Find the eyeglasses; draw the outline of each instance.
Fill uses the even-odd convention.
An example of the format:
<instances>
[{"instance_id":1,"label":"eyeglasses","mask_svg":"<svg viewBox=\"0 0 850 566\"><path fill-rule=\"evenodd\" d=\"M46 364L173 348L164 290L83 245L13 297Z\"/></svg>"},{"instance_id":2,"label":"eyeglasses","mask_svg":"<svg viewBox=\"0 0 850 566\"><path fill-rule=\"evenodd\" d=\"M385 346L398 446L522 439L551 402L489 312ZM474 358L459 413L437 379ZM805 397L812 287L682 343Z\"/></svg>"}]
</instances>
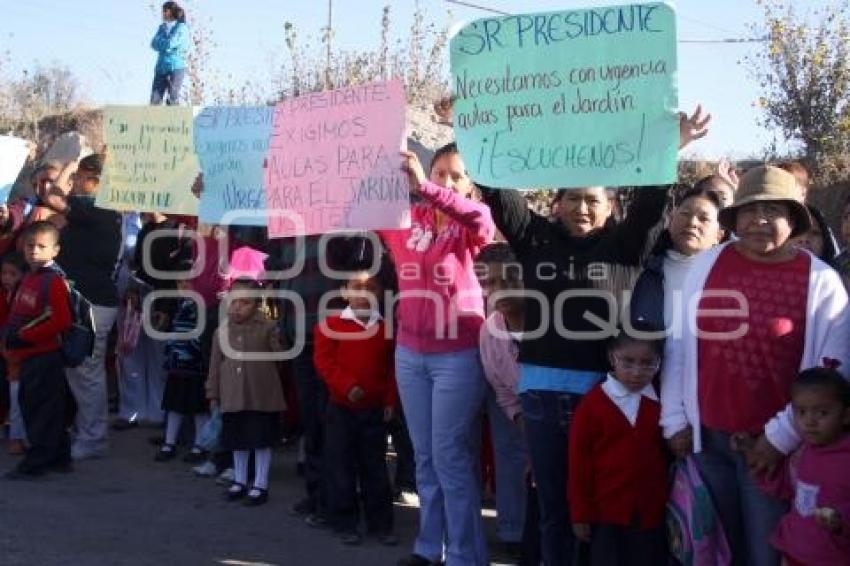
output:
<instances>
[{"instance_id":1,"label":"eyeglasses","mask_svg":"<svg viewBox=\"0 0 850 566\"><path fill-rule=\"evenodd\" d=\"M756 203L743 206L738 210L738 215L753 216L763 217L767 220L772 221L783 217L787 217L789 213L788 207L778 203Z\"/></svg>"},{"instance_id":2,"label":"eyeglasses","mask_svg":"<svg viewBox=\"0 0 850 566\"><path fill-rule=\"evenodd\" d=\"M660 369L661 363L661 359L656 359L652 362L648 364L642 363L637 363L629 359L623 359L617 356L612 356L618 369L626 371L630 371L651 373L655 373Z\"/></svg>"}]
</instances>

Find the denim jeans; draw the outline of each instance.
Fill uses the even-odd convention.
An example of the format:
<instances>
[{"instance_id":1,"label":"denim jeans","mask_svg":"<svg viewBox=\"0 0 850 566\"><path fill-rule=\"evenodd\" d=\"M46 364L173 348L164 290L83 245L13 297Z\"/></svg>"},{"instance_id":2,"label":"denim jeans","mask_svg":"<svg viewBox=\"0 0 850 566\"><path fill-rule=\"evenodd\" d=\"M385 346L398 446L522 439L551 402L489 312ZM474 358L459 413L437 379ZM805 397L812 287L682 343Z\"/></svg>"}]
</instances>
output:
<instances>
[{"instance_id":1,"label":"denim jeans","mask_svg":"<svg viewBox=\"0 0 850 566\"><path fill-rule=\"evenodd\" d=\"M497 535L502 542L521 543L526 510L526 491L525 472L528 461L528 455L520 428L512 421L498 405L495 391L488 385L487 392L487 412L494 452L497 519Z\"/></svg>"},{"instance_id":2,"label":"denim jeans","mask_svg":"<svg viewBox=\"0 0 850 566\"><path fill-rule=\"evenodd\" d=\"M26 432L20 406L19 395L19 381L9 383L10 391L9 412L8 416L9 428L9 433L8 438L11 440L26 441Z\"/></svg>"},{"instance_id":3,"label":"denim jeans","mask_svg":"<svg viewBox=\"0 0 850 566\"><path fill-rule=\"evenodd\" d=\"M568 466L567 462L569 429L573 414L582 396L555 391L532 390L520 393L526 437L534 479L537 487L540 521L542 555L545 566L562 566L572 564L575 543L570 523L566 493Z\"/></svg>"},{"instance_id":4,"label":"denim jeans","mask_svg":"<svg viewBox=\"0 0 850 566\"><path fill-rule=\"evenodd\" d=\"M759 489L752 477L742 454L731 449L729 433L702 428L702 451L694 455L696 465L711 494L732 552L734 566L777 566L780 562L779 554L768 542L772 532L788 509L787 503L768 495Z\"/></svg>"},{"instance_id":5,"label":"denim jeans","mask_svg":"<svg viewBox=\"0 0 850 566\"><path fill-rule=\"evenodd\" d=\"M471 437L478 428L475 424L484 402L486 386L477 349L448 353L421 354L399 346L396 350L396 373L399 390L415 452L417 488L420 500L420 524L414 552L431 560L441 559L445 541L447 566L487 565L487 551L480 511L481 507L480 481L475 472L478 455L472 452L477 442Z\"/></svg>"},{"instance_id":6,"label":"denim jeans","mask_svg":"<svg viewBox=\"0 0 850 566\"><path fill-rule=\"evenodd\" d=\"M182 86L183 81L185 77L185 69L181 69L163 74L154 74L150 104L157 105L161 104L167 91L168 94L167 105L179 105Z\"/></svg>"}]
</instances>

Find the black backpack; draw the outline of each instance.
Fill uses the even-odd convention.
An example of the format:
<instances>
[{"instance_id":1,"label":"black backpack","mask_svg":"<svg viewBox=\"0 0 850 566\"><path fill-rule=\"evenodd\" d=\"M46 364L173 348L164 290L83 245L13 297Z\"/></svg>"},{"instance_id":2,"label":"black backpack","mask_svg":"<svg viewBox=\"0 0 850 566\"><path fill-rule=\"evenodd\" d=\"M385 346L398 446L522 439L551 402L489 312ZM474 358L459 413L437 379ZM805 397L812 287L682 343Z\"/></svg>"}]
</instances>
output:
<instances>
[{"instance_id":1,"label":"black backpack","mask_svg":"<svg viewBox=\"0 0 850 566\"><path fill-rule=\"evenodd\" d=\"M69 297L69 308L72 319L72 326L61 335L61 351L65 367L76 368L87 358L93 354L95 339L95 326L92 305L60 272L47 273L43 278L41 292L45 305L49 304L49 289L54 277L60 277L68 287Z\"/></svg>"}]
</instances>

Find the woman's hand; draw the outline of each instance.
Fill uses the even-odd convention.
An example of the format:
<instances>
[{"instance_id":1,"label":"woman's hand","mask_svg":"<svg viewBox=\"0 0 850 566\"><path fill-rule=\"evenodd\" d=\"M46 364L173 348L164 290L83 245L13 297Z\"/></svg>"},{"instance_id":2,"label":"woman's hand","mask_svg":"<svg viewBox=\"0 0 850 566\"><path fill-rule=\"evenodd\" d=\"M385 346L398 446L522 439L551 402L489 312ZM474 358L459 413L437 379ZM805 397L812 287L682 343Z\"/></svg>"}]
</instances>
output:
<instances>
[{"instance_id":1,"label":"woman's hand","mask_svg":"<svg viewBox=\"0 0 850 566\"><path fill-rule=\"evenodd\" d=\"M693 431L691 426L687 426L686 428L674 434L668 441L669 450L678 458L684 458L693 453Z\"/></svg>"},{"instance_id":2,"label":"woman's hand","mask_svg":"<svg viewBox=\"0 0 850 566\"><path fill-rule=\"evenodd\" d=\"M814 515L817 524L833 533L838 533L842 531L843 519L839 511L835 509L826 507L815 508Z\"/></svg>"},{"instance_id":3,"label":"woman's hand","mask_svg":"<svg viewBox=\"0 0 850 566\"><path fill-rule=\"evenodd\" d=\"M762 433L758 438L750 449L745 452L745 457L751 472L757 476L769 477L773 475L777 467L781 464L785 457L783 453L778 450L768 441L766 437Z\"/></svg>"},{"instance_id":4,"label":"woman's hand","mask_svg":"<svg viewBox=\"0 0 850 566\"><path fill-rule=\"evenodd\" d=\"M454 98L451 96L446 96L435 102L433 106L436 116L434 121L439 124L449 126L453 126L453 110Z\"/></svg>"},{"instance_id":5,"label":"woman's hand","mask_svg":"<svg viewBox=\"0 0 850 566\"><path fill-rule=\"evenodd\" d=\"M572 529L575 536L578 540L586 543L590 543L591 533L591 526L587 523L573 523Z\"/></svg>"},{"instance_id":6,"label":"woman's hand","mask_svg":"<svg viewBox=\"0 0 850 566\"><path fill-rule=\"evenodd\" d=\"M191 187L191 192L196 198L200 199L203 192L204 186L203 177L203 173L198 173Z\"/></svg>"},{"instance_id":7,"label":"woman's hand","mask_svg":"<svg viewBox=\"0 0 850 566\"><path fill-rule=\"evenodd\" d=\"M67 210L67 201L64 195L52 192L44 197L43 201L45 205L60 214L64 214Z\"/></svg>"},{"instance_id":8,"label":"woman's hand","mask_svg":"<svg viewBox=\"0 0 850 566\"><path fill-rule=\"evenodd\" d=\"M10 221L11 215L7 204L2 204L0 207L0 228L5 228L6 224Z\"/></svg>"},{"instance_id":9,"label":"woman's hand","mask_svg":"<svg viewBox=\"0 0 850 566\"><path fill-rule=\"evenodd\" d=\"M419 188L427 179L423 168L416 154L410 151L402 151L400 153L403 159L402 162L402 169L408 174L410 181L411 192L418 192Z\"/></svg>"},{"instance_id":10,"label":"woman's hand","mask_svg":"<svg viewBox=\"0 0 850 566\"><path fill-rule=\"evenodd\" d=\"M364 390L359 386L353 386L349 392L347 398L352 403L357 403L364 399L366 395Z\"/></svg>"},{"instance_id":11,"label":"woman's hand","mask_svg":"<svg viewBox=\"0 0 850 566\"><path fill-rule=\"evenodd\" d=\"M689 116L684 112L679 112L679 122L680 138L679 149L683 148L692 142L702 138L708 133L708 125L711 119L711 114L703 114L703 110L701 105L698 104L693 114Z\"/></svg>"},{"instance_id":12,"label":"woman's hand","mask_svg":"<svg viewBox=\"0 0 850 566\"><path fill-rule=\"evenodd\" d=\"M724 157L722 158L718 164L717 174L733 187L735 189L737 189L739 182L738 174L729 159Z\"/></svg>"}]
</instances>

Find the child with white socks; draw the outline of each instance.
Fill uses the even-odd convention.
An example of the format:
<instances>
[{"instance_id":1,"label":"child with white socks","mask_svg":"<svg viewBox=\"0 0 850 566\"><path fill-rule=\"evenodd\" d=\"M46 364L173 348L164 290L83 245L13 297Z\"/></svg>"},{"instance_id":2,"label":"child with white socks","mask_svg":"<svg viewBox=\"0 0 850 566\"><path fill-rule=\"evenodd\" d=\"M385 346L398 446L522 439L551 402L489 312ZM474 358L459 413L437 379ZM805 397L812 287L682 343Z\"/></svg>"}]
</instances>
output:
<instances>
[{"instance_id":1,"label":"child with white socks","mask_svg":"<svg viewBox=\"0 0 850 566\"><path fill-rule=\"evenodd\" d=\"M161 462L173 459L176 455L176 443L180 429L185 417L194 417L194 439L209 419L204 387L205 383L204 362L201 349L200 336L191 337L193 332L200 332L198 325L199 304L191 294L192 286L190 281L182 280L177 282L177 288L181 296L174 318L171 324L170 332L181 336L166 343L164 368L167 372L167 380L161 408L166 412L165 440L156 455L155 460ZM182 459L188 463L198 463L204 460L204 454L193 439L191 451ZM192 260L184 260L180 268L189 271L192 267Z\"/></svg>"},{"instance_id":2,"label":"child with white socks","mask_svg":"<svg viewBox=\"0 0 850 566\"><path fill-rule=\"evenodd\" d=\"M273 445L279 438L279 414L286 407L274 354L282 350L276 324L266 318L260 310L261 300L259 283L250 279L236 279L223 302L227 314L214 334L208 379L206 385L207 397L213 404L218 403L222 413L222 447L233 451L234 467L234 478L224 497L230 501L244 500L245 505L261 505L268 500L268 479ZM254 451L255 467L253 485L248 489L248 465L251 452Z\"/></svg>"}]
</instances>

